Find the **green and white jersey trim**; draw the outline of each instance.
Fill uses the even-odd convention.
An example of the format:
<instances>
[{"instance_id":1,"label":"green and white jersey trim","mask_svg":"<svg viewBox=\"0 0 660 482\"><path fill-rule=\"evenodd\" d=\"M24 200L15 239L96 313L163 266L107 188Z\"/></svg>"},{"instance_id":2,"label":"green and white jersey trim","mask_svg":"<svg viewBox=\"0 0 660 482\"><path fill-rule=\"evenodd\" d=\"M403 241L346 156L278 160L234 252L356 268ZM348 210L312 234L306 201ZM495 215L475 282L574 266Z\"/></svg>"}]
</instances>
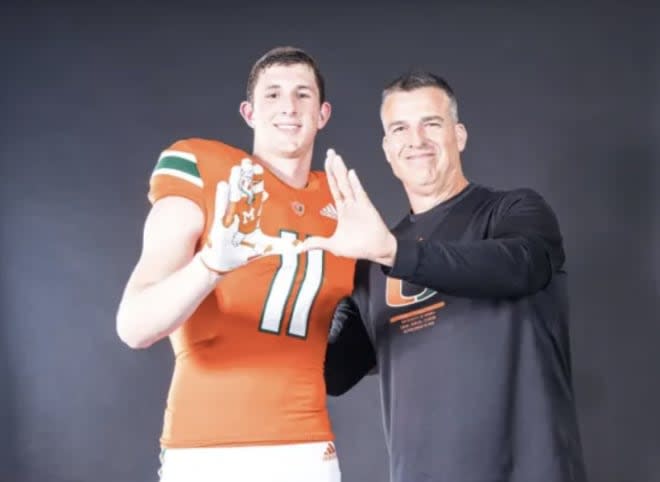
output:
<instances>
[{"instance_id":1,"label":"green and white jersey trim","mask_svg":"<svg viewBox=\"0 0 660 482\"><path fill-rule=\"evenodd\" d=\"M195 185L199 187L203 187L203 183L197 167L197 160L194 154L188 152L171 150L167 150L162 152L152 174L152 177L163 174L179 178Z\"/></svg>"}]
</instances>

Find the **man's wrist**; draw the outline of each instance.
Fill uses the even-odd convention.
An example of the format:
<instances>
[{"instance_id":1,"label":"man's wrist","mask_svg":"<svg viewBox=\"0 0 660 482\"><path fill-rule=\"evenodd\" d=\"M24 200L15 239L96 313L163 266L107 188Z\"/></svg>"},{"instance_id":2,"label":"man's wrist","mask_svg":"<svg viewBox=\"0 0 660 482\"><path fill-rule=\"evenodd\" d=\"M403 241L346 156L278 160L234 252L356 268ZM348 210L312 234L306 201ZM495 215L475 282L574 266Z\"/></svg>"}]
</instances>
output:
<instances>
[{"instance_id":1,"label":"man's wrist","mask_svg":"<svg viewBox=\"0 0 660 482\"><path fill-rule=\"evenodd\" d=\"M390 232L388 232L388 235L384 244L384 249L381 255L374 259L375 262L384 266L393 267L396 256L397 250L397 241L394 235Z\"/></svg>"}]
</instances>

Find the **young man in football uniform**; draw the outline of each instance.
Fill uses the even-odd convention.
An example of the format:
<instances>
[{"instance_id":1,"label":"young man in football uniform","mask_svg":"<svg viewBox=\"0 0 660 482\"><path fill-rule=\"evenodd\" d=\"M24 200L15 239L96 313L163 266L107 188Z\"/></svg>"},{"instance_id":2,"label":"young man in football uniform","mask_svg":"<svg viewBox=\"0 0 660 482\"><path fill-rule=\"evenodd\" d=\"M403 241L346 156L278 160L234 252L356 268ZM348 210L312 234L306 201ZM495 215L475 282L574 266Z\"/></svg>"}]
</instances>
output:
<instances>
[{"instance_id":1,"label":"young man in football uniform","mask_svg":"<svg viewBox=\"0 0 660 482\"><path fill-rule=\"evenodd\" d=\"M327 411L323 367L329 324L337 301L351 291L354 262L317 249L299 256L294 246L310 235L330 236L336 226L336 215L324 173L310 170L316 133L326 125L332 110L325 98L324 82L316 62L302 50L287 47L272 49L254 64L247 82L247 100L240 104L240 114L255 133L252 154L215 140L189 139L178 141L163 151L151 176L149 198L153 205L145 222L142 253L128 281L117 315L118 336L132 348L143 348L169 336L175 356L175 367L165 410L162 437L161 482L248 481L340 481L340 473Z\"/></svg>"}]
</instances>

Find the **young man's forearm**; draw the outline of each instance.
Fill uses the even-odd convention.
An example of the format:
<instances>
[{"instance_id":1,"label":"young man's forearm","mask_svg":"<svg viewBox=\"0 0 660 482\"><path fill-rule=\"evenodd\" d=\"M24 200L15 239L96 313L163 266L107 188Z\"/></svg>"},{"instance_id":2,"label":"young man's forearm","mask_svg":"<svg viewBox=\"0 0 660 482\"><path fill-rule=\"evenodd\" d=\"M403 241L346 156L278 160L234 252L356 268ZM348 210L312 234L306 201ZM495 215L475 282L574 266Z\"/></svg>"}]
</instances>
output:
<instances>
[{"instance_id":1,"label":"young man's forearm","mask_svg":"<svg viewBox=\"0 0 660 482\"><path fill-rule=\"evenodd\" d=\"M157 341L167 336L185 322L200 304L213 290L222 276L208 269L196 255L190 262L161 281L152 284L131 286L129 285L117 313L117 334L130 348L147 348Z\"/></svg>"}]
</instances>

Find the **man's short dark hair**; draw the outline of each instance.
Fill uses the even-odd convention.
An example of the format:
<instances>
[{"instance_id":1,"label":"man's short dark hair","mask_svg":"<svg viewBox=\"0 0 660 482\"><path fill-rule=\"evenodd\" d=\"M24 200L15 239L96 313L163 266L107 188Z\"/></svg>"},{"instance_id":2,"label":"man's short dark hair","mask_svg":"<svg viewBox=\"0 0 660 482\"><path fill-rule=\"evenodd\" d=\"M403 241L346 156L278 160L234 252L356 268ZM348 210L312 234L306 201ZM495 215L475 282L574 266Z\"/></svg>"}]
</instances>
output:
<instances>
[{"instance_id":1,"label":"man's short dark hair","mask_svg":"<svg viewBox=\"0 0 660 482\"><path fill-rule=\"evenodd\" d=\"M450 111L454 117L454 121L458 122L458 103L454 91L447 81L443 78L430 72L424 71L410 71L400 76L391 82L383 89L382 96L382 102L389 95L395 92L400 91L408 92L425 87L434 87L444 91L449 98L450 102Z\"/></svg>"},{"instance_id":2,"label":"man's short dark hair","mask_svg":"<svg viewBox=\"0 0 660 482\"><path fill-rule=\"evenodd\" d=\"M250 71L247 82L247 89L246 93L248 101L252 102L256 83L260 74L266 69L274 65L283 65L287 66L292 65L301 64L309 66L313 71L319 92L320 102L325 102L325 84L324 79L316 62L311 56L301 49L289 46L277 47L269 51L257 60Z\"/></svg>"}]
</instances>

